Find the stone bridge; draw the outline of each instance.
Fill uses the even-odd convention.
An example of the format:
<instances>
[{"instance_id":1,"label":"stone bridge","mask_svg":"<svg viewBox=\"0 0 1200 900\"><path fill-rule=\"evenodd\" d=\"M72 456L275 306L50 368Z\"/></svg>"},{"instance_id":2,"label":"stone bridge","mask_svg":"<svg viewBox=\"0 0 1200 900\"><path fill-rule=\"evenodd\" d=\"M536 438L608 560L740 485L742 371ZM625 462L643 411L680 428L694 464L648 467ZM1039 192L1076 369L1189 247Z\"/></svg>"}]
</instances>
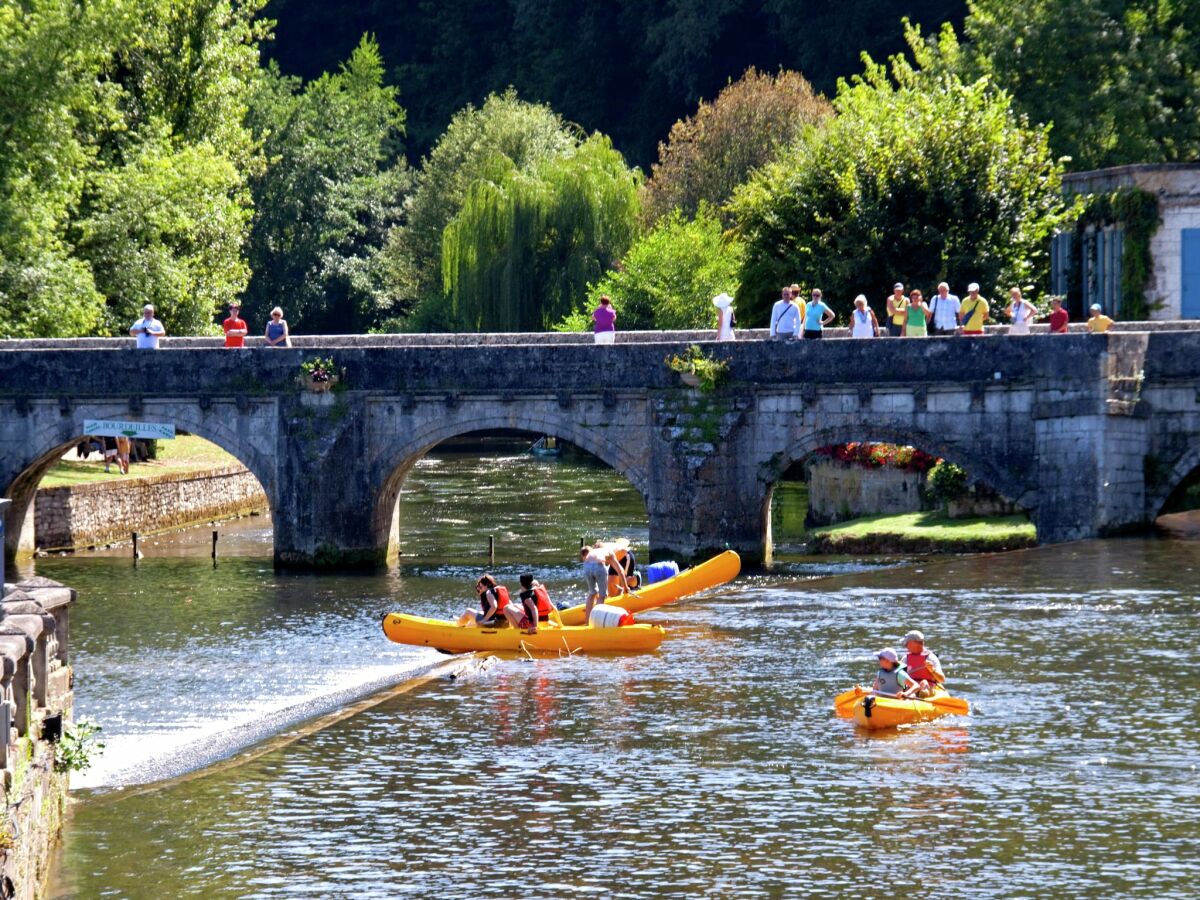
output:
<instances>
[{"instance_id":1,"label":"stone bridge","mask_svg":"<svg viewBox=\"0 0 1200 900\"><path fill-rule=\"evenodd\" d=\"M232 452L260 480L272 507L276 562L282 565L335 566L382 562L396 546L398 493L411 466L440 441L480 430L515 429L562 438L597 456L632 483L646 501L652 555L689 558L729 545L752 561L769 558L771 492L785 471L823 445L862 439L908 443L952 461L1029 511L1042 541L1065 541L1137 529L1152 521L1174 490L1200 463L1200 330L1157 323L1146 330L1089 335L770 343L751 333L733 344L705 343L705 350L729 362L730 382L709 395L684 387L663 361L699 335L673 333L626 335L614 346L596 347L578 335L310 337L291 350L224 350L209 339L173 340L168 350L136 351L124 340L0 342L0 491L11 500L7 552L32 551L32 499L40 477L81 435L87 417L169 421ZM303 359L331 355L345 377L334 393L306 391L296 376Z\"/></svg>"}]
</instances>

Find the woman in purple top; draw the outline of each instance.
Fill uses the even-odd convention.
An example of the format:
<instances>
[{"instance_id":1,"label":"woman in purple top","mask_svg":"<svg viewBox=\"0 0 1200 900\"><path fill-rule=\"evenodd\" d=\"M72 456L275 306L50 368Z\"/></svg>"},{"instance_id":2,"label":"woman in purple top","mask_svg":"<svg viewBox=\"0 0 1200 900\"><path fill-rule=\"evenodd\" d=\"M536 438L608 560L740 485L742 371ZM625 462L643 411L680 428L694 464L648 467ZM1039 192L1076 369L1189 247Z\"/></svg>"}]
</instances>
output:
<instances>
[{"instance_id":1,"label":"woman in purple top","mask_svg":"<svg viewBox=\"0 0 1200 900\"><path fill-rule=\"evenodd\" d=\"M616 313L610 298L606 295L602 295L599 302L599 306L593 311L594 327L595 344L613 344L615 340L615 324Z\"/></svg>"}]
</instances>

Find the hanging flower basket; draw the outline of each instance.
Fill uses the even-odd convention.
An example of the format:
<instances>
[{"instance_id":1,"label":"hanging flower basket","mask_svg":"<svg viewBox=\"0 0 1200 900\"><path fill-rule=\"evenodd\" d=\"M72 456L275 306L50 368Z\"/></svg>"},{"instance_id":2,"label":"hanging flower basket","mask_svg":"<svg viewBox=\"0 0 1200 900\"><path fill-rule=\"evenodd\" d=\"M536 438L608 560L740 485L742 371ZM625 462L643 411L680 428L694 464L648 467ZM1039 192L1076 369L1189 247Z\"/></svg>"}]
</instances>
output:
<instances>
[{"instance_id":1,"label":"hanging flower basket","mask_svg":"<svg viewBox=\"0 0 1200 900\"><path fill-rule=\"evenodd\" d=\"M302 387L312 392L323 393L328 391L341 380L341 373L336 369L332 358L316 358L302 362L297 380Z\"/></svg>"},{"instance_id":2,"label":"hanging flower basket","mask_svg":"<svg viewBox=\"0 0 1200 900\"><path fill-rule=\"evenodd\" d=\"M684 384L691 387L697 387L700 383L700 376L693 372L679 372L680 381Z\"/></svg>"}]
</instances>

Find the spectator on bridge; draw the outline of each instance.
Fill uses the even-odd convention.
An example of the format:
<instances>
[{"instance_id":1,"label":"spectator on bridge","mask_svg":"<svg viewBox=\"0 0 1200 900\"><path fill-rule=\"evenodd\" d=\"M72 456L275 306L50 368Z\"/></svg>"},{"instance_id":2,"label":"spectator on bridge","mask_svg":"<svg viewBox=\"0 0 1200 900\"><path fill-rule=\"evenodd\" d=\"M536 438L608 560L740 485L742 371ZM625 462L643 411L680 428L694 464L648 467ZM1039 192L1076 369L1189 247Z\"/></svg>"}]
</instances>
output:
<instances>
[{"instance_id":1,"label":"spectator on bridge","mask_svg":"<svg viewBox=\"0 0 1200 900\"><path fill-rule=\"evenodd\" d=\"M968 297L962 304L960 310L960 318L964 335L975 336L982 336L984 332L984 327L989 315L989 306L987 300L979 295L979 285L971 282L968 286Z\"/></svg>"},{"instance_id":2,"label":"spectator on bridge","mask_svg":"<svg viewBox=\"0 0 1200 900\"><path fill-rule=\"evenodd\" d=\"M1067 312L1063 307L1061 298L1056 296L1051 298L1051 312L1049 317L1050 333L1055 334L1063 334L1068 333L1069 316Z\"/></svg>"},{"instance_id":3,"label":"spectator on bridge","mask_svg":"<svg viewBox=\"0 0 1200 900\"><path fill-rule=\"evenodd\" d=\"M770 329L770 338L780 340L790 340L799 336L802 315L799 304L794 302L791 288L785 286L781 291L781 298L775 302L772 309Z\"/></svg>"},{"instance_id":4,"label":"spectator on bridge","mask_svg":"<svg viewBox=\"0 0 1200 900\"><path fill-rule=\"evenodd\" d=\"M272 347L291 348L289 329L281 308L277 306L270 311L270 321L266 324L265 335L265 347Z\"/></svg>"},{"instance_id":5,"label":"spectator on bridge","mask_svg":"<svg viewBox=\"0 0 1200 900\"><path fill-rule=\"evenodd\" d=\"M893 288L893 294L888 297L886 301L888 320L888 331L890 336L898 337L903 335L908 301L904 294L904 284L897 282Z\"/></svg>"},{"instance_id":6,"label":"spectator on bridge","mask_svg":"<svg viewBox=\"0 0 1200 900\"><path fill-rule=\"evenodd\" d=\"M909 296L906 309L906 315L903 333L903 337L925 337L928 333L927 326L932 313L930 309L924 302L923 295L920 290L914 289Z\"/></svg>"},{"instance_id":7,"label":"spectator on bridge","mask_svg":"<svg viewBox=\"0 0 1200 900\"><path fill-rule=\"evenodd\" d=\"M137 338L137 349L158 349L160 338L166 337L166 332L161 322L155 318L155 310L152 304L146 304L143 308L143 317L135 322L128 332Z\"/></svg>"},{"instance_id":8,"label":"spectator on bridge","mask_svg":"<svg viewBox=\"0 0 1200 900\"><path fill-rule=\"evenodd\" d=\"M1037 311L1033 304L1023 298L1020 288L1014 287L1010 289L1010 304L1007 311L1012 321L1008 334L1013 335L1028 335L1030 331L1030 325L1036 317Z\"/></svg>"},{"instance_id":9,"label":"spectator on bridge","mask_svg":"<svg viewBox=\"0 0 1200 900\"><path fill-rule=\"evenodd\" d=\"M855 299L855 309L851 316L851 337L856 338L863 338L878 337L880 329L875 313L870 309L865 295L860 294Z\"/></svg>"},{"instance_id":10,"label":"spectator on bridge","mask_svg":"<svg viewBox=\"0 0 1200 900\"><path fill-rule=\"evenodd\" d=\"M736 320L733 308L733 298L726 293L722 293L712 300L717 310L717 331L716 340L721 341L735 341L734 328Z\"/></svg>"},{"instance_id":11,"label":"spectator on bridge","mask_svg":"<svg viewBox=\"0 0 1200 900\"><path fill-rule=\"evenodd\" d=\"M229 315L223 323L223 328L225 335L225 348L243 348L245 338L248 333L246 322L240 318L240 303L234 301L229 304Z\"/></svg>"},{"instance_id":12,"label":"spectator on bridge","mask_svg":"<svg viewBox=\"0 0 1200 900\"><path fill-rule=\"evenodd\" d=\"M948 336L957 334L961 304L959 297L950 293L948 283L943 281L937 285L937 293L932 300L932 323L931 332L934 335Z\"/></svg>"},{"instance_id":13,"label":"spectator on bridge","mask_svg":"<svg viewBox=\"0 0 1200 900\"><path fill-rule=\"evenodd\" d=\"M1114 323L1113 319L1103 314L1101 304L1092 304L1090 308L1090 316L1087 322L1087 328L1090 333L1103 333L1108 331Z\"/></svg>"},{"instance_id":14,"label":"spectator on bridge","mask_svg":"<svg viewBox=\"0 0 1200 900\"><path fill-rule=\"evenodd\" d=\"M823 302L821 289L814 288L811 293L811 299L806 309L803 337L807 339L820 339L823 335L823 328L834 320L835 316L834 311Z\"/></svg>"},{"instance_id":15,"label":"spectator on bridge","mask_svg":"<svg viewBox=\"0 0 1200 900\"><path fill-rule=\"evenodd\" d=\"M606 295L602 295L599 302L599 306L593 311L594 329L594 339L596 344L615 344L615 326L616 312L612 305L611 299Z\"/></svg>"}]
</instances>

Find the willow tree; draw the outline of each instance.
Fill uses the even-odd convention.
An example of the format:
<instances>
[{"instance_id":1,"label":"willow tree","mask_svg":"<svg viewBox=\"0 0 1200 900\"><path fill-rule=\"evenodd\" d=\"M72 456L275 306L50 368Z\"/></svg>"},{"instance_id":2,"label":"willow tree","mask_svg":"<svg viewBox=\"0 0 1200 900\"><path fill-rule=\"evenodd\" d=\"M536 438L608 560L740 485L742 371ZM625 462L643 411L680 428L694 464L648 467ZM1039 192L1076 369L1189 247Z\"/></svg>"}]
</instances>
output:
<instances>
[{"instance_id":1,"label":"willow tree","mask_svg":"<svg viewBox=\"0 0 1200 900\"><path fill-rule=\"evenodd\" d=\"M491 156L482 176L470 185L462 208L443 231L442 269L451 320L460 328L478 331L544 330L567 314L586 293L588 284L597 280L630 246L636 231L638 177L607 138L597 133L562 153L544 158L524 169L503 153Z\"/></svg>"}]
</instances>

